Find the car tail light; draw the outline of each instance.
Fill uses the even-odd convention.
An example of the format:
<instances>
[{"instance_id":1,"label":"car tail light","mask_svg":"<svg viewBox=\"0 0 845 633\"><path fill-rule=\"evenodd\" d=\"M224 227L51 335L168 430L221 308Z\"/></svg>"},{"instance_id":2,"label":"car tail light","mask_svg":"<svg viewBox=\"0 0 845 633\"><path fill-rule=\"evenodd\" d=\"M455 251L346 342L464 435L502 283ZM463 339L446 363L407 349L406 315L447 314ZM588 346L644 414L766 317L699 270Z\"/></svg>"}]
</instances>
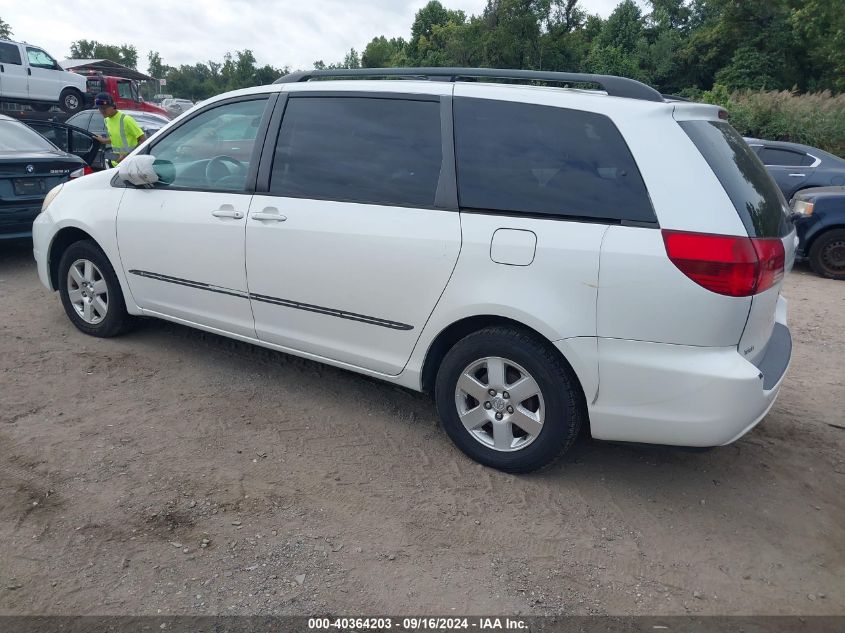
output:
<instances>
[{"instance_id":1,"label":"car tail light","mask_svg":"<svg viewBox=\"0 0 845 633\"><path fill-rule=\"evenodd\" d=\"M761 293L775 285L784 277L785 254L782 242L777 238L754 238L673 231L664 229L662 233L667 254L676 267L694 282L715 293L735 297L743 297Z\"/></svg>"},{"instance_id":2,"label":"car tail light","mask_svg":"<svg viewBox=\"0 0 845 633\"><path fill-rule=\"evenodd\" d=\"M86 165L84 167L71 172L68 177L71 179L75 179L93 173L93 169Z\"/></svg>"}]
</instances>

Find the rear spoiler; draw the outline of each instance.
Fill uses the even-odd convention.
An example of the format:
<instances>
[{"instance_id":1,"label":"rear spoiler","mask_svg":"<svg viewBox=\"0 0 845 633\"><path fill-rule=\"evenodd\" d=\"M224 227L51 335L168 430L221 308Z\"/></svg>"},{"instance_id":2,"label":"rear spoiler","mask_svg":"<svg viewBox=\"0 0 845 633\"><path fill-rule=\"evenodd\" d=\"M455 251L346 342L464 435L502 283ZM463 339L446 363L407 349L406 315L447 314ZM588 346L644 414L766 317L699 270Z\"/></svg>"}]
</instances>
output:
<instances>
[{"instance_id":1,"label":"rear spoiler","mask_svg":"<svg viewBox=\"0 0 845 633\"><path fill-rule=\"evenodd\" d=\"M729 113L723 108L717 105L689 102L673 102L673 116L677 121L694 120L701 120L726 121L729 117Z\"/></svg>"}]
</instances>

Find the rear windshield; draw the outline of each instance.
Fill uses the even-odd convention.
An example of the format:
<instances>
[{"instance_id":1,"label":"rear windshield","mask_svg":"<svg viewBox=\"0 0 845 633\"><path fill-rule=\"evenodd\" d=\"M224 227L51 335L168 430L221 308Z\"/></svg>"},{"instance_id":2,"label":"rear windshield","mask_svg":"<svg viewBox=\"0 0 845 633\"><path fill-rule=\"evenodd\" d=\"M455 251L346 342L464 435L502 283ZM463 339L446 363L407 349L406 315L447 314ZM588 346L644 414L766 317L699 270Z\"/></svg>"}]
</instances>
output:
<instances>
[{"instance_id":1,"label":"rear windshield","mask_svg":"<svg viewBox=\"0 0 845 633\"><path fill-rule=\"evenodd\" d=\"M735 129L725 122L697 120L678 123L701 152L727 193L751 237L783 237L790 232L787 205L783 195L757 156Z\"/></svg>"},{"instance_id":2,"label":"rear windshield","mask_svg":"<svg viewBox=\"0 0 845 633\"><path fill-rule=\"evenodd\" d=\"M0 121L0 151L55 151L57 148L36 132L23 124L12 121Z\"/></svg>"}]
</instances>

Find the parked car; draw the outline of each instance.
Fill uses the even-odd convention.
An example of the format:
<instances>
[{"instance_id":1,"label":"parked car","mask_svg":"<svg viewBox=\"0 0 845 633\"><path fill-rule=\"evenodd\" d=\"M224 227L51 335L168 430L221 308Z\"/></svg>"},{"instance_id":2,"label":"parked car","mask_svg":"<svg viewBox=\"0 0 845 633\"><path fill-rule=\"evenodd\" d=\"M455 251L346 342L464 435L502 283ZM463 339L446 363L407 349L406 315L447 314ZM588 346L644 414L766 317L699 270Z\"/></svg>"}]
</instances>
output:
<instances>
[{"instance_id":1,"label":"parked car","mask_svg":"<svg viewBox=\"0 0 845 633\"><path fill-rule=\"evenodd\" d=\"M86 91L93 97L100 93L105 92L111 95L117 109L125 111L136 111L145 112L161 116L169 120L170 116L167 110L154 103L146 101L141 97L137 82L123 77L109 76L98 72L89 71L80 73L86 75Z\"/></svg>"},{"instance_id":2,"label":"parked car","mask_svg":"<svg viewBox=\"0 0 845 633\"><path fill-rule=\"evenodd\" d=\"M631 79L527 71L440 68L434 69L378 69L378 76L408 76L408 81L361 81L369 70L312 71L287 75L273 85L220 94L135 149L117 171L95 174L52 191L34 227L34 249L41 283L59 293L67 315L78 329L93 336L114 336L129 328L133 314L157 317L323 362L432 394L445 430L462 451L483 464L515 473L540 468L568 449L585 423L597 439L704 447L728 444L752 429L774 405L792 353L784 300L780 294L784 275L792 266L795 234L784 198L746 143L717 106L667 101L653 89ZM602 84L603 92L456 80L463 77ZM309 78L356 78L308 83ZM420 74L447 81L419 81Z\"/></svg>"},{"instance_id":3,"label":"parked car","mask_svg":"<svg viewBox=\"0 0 845 633\"><path fill-rule=\"evenodd\" d=\"M90 109L79 113L68 119L66 123L98 135L107 135L105 124L102 114L96 109ZM170 119L154 113L134 110L120 110L133 117L138 124L144 131L147 137L151 137L155 133L170 122Z\"/></svg>"},{"instance_id":4,"label":"parked car","mask_svg":"<svg viewBox=\"0 0 845 633\"><path fill-rule=\"evenodd\" d=\"M96 135L109 137L107 132L102 114L97 109L90 109L79 113L68 119L67 123ZM154 113L130 110L120 110L133 117L144 132L148 139L171 121L167 118ZM104 164L109 165L108 161L118 158L117 154L111 151L111 147L106 147L103 156Z\"/></svg>"},{"instance_id":5,"label":"parked car","mask_svg":"<svg viewBox=\"0 0 845 633\"><path fill-rule=\"evenodd\" d=\"M796 256L808 259L811 266L816 273L825 277L841 280L845 279L845 186L807 189L797 193L791 203L799 241Z\"/></svg>"},{"instance_id":6,"label":"parked car","mask_svg":"<svg viewBox=\"0 0 845 633\"><path fill-rule=\"evenodd\" d=\"M36 120L34 121L26 121L27 125L61 150L78 156L83 159L92 170L97 171L107 168L105 161L105 147L97 141L94 135L90 132L65 123Z\"/></svg>"},{"instance_id":7,"label":"parked car","mask_svg":"<svg viewBox=\"0 0 845 633\"><path fill-rule=\"evenodd\" d=\"M0 100L4 101L30 105L34 110L47 111L55 104L71 115L85 108L86 101L86 81L84 77L64 70L55 59L42 49L33 45L5 40L0 40Z\"/></svg>"},{"instance_id":8,"label":"parked car","mask_svg":"<svg viewBox=\"0 0 845 633\"><path fill-rule=\"evenodd\" d=\"M33 219L37 216L48 191L72 178L76 178L91 172L81 158L61 150L24 124L4 115L0 115L0 240L30 236Z\"/></svg>"},{"instance_id":9,"label":"parked car","mask_svg":"<svg viewBox=\"0 0 845 633\"><path fill-rule=\"evenodd\" d=\"M161 105L173 116L177 116L188 110L194 106L193 102L187 99L171 98L169 99L164 99Z\"/></svg>"},{"instance_id":10,"label":"parked car","mask_svg":"<svg viewBox=\"0 0 845 633\"><path fill-rule=\"evenodd\" d=\"M764 164L788 201L799 191L808 188L845 185L845 160L820 149L796 143L762 140L748 137L746 140Z\"/></svg>"}]
</instances>

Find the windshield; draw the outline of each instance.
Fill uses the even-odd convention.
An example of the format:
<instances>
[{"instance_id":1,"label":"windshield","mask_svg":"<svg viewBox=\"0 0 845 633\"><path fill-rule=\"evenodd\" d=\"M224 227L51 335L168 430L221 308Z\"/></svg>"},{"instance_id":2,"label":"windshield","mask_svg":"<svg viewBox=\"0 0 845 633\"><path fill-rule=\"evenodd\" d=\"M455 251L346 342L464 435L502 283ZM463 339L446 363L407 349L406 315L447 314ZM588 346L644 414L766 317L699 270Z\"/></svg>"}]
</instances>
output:
<instances>
[{"instance_id":1,"label":"windshield","mask_svg":"<svg viewBox=\"0 0 845 633\"><path fill-rule=\"evenodd\" d=\"M55 151L59 149L36 132L23 124L13 121L0 121L0 151Z\"/></svg>"}]
</instances>

